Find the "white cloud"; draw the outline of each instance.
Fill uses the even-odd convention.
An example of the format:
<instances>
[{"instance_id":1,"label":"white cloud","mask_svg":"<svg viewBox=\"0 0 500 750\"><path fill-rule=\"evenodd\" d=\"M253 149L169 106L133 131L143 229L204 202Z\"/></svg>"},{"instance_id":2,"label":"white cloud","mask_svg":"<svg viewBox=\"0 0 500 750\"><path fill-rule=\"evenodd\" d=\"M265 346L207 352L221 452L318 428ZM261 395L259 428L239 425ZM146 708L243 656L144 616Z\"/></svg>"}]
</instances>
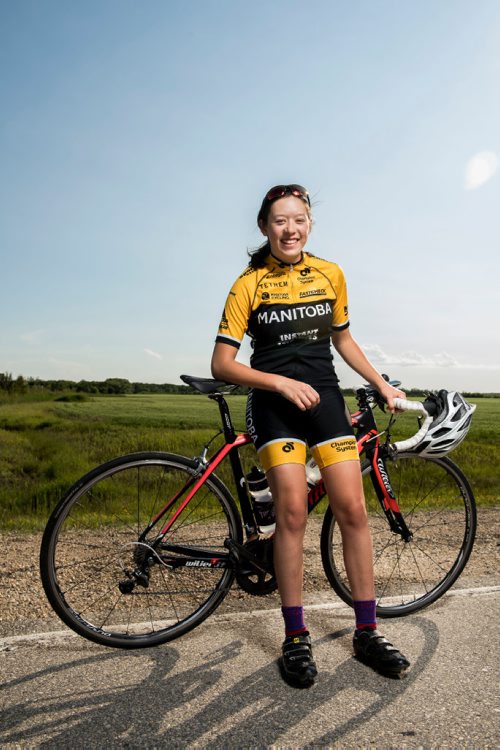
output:
<instances>
[{"instance_id":1,"label":"white cloud","mask_svg":"<svg viewBox=\"0 0 500 750\"><path fill-rule=\"evenodd\" d=\"M500 364L465 364L460 362L450 354L444 351L431 355L427 354L423 354L413 351L391 354L384 352L380 346L376 344L371 345L369 344L362 347L367 356L374 364L401 367L449 368L458 369L467 369L496 370L500 369Z\"/></svg>"},{"instance_id":2,"label":"white cloud","mask_svg":"<svg viewBox=\"0 0 500 750\"><path fill-rule=\"evenodd\" d=\"M466 190L474 190L480 187L493 177L497 170L499 161L498 157L495 152L485 151L475 155L468 161L466 165L464 186Z\"/></svg>"},{"instance_id":3,"label":"white cloud","mask_svg":"<svg viewBox=\"0 0 500 750\"><path fill-rule=\"evenodd\" d=\"M162 355L154 351L147 348L146 349L145 347L144 352L150 356L159 360L162 360Z\"/></svg>"}]
</instances>

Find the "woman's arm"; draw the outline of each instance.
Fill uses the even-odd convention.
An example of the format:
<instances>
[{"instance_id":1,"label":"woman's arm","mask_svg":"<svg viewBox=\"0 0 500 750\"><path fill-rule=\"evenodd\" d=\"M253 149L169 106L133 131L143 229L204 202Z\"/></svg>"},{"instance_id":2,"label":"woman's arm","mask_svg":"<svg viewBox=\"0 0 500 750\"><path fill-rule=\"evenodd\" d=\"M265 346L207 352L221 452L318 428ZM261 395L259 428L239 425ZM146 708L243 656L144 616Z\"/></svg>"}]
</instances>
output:
<instances>
[{"instance_id":1,"label":"woman's arm","mask_svg":"<svg viewBox=\"0 0 500 750\"><path fill-rule=\"evenodd\" d=\"M369 361L361 348L352 336L349 328L332 333L332 341L336 350L347 364L369 383L379 391L386 400L390 411L394 411L394 397L407 398L405 393L389 385L382 377Z\"/></svg>"},{"instance_id":2,"label":"woman's arm","mask_svg":"<svg viewBox=\"0 0 500 750\"><path fill-rule=\"evenodd\" d=\"M276 374L263 372L236 361L237 348L220 342L215 344L211 365L212 374L214 378L231 383L259 389L277 392L295 404L302 410L310 409L319 402L319 395L312 386L302 382Z\"/></svg>"}]
</instances>

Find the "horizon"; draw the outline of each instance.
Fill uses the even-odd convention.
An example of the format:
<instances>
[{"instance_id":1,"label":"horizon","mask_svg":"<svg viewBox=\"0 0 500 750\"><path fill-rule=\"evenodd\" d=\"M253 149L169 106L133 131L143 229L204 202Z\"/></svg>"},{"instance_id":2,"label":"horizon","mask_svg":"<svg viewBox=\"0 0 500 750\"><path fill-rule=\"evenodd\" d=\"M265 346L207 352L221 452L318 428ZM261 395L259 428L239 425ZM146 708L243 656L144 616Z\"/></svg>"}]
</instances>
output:
<instances>
[{"instance_id":1,"label":"horizon","mask_svg":"<svg viewBox=\"0 0 500 750\"><path fill-rule=\"evenodd\" d=\"M176 383L168 381L159 382L151 381L135 381L116 375L107 377L101 380L90 380L82 379L78 381L62 378L50 378L44 379L31 376L25 376L21 373L16 376L11 373L0 373L0 377L11 375L13 384L12 392L15 392L15 386L16 378L23 378L24 384L31 388L40 386L44 387L46 383L68 383L72 386L78 386L80 383L85 384L90 384L103 385L109 382L117 381L126 383L132 386L137 385L156 387L164 387L166 386L187 389L191 387L184 382ZM466 395L478 397L482 396L489 397L500 397L500 391L469 391L465 390L461 392ZM438 391L438 388L431 389L415 386L411 387L407 387L405 391L424 393L431 391ZM353 391L362 385L361 382L356 386L347 386L340 384L340 391ZM140 392L135 394L123 393L106 394L102 392L96 393L89 393L89 395L140 395ZM247 386L238 386L238 388L247 389ZM0 385L0 390L7 390ZM193 396L197 392L193 390Z\"/></svg>"}]
</instances>

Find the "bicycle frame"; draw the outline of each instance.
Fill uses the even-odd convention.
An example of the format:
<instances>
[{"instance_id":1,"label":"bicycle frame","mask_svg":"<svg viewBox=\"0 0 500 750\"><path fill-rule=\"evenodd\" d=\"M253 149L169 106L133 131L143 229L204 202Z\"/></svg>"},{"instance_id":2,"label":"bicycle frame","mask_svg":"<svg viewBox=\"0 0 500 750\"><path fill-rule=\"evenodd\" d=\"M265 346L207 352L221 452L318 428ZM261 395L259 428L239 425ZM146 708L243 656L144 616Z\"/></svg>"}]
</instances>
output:
<instances>
[{"instance_id":1,"label":"bicycle frame","mask_svg":"<svg viewBox=\"0 0 500 750\"><path fill-rule=\"evenodd\" d=\"M154 544L160 544L176 520L200 488L215 471L225 458L229 456L247 539L258 532L239 453L240 448L253 442L247 433L236 433L232 421L229 408L222 393L212 393L208 397L217 401L222 422L225 444L207 460L207 445L198 459L199 470L167 503L155 516L142 533L139 540L144 541L151 530L186 491L186 496L175 512L162 527ZM400 512L396 497L391 485L386 467L386 459L390 450L390 442L381 443L373 413L365 392L361 389L357 394L360 410L352 415L352 425L356 432L358 450L360 457L365 453L366 459L362 465L363 475L369 471L376 494L393 532L400 534L404 541L410 541L411 535ZM309 489L307 497L308 514L316 507L326 494L325 484L322 478ZM212 559L215 555L209 550L196 550L202 559ZM184 551L192 556L193 548ZM169 545L164 543L161 548L168 549ZM178 546L174 545L177 552L181 551ZM216 557L220 559L220 552Z\"/></svg>"}]
</instances>

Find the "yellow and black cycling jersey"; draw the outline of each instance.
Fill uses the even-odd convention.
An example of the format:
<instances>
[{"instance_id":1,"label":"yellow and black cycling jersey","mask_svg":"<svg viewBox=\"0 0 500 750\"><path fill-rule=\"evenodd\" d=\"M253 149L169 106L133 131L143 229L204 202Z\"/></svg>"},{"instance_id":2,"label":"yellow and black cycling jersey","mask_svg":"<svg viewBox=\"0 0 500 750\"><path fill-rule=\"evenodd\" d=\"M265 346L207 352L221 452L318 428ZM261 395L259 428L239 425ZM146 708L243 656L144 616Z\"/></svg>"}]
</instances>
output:
<instances>
[{"instance_id":1,"label":"yellow and black cycling jersey","mask_svg":"<svg viewBox=\"0 0 500 750\"><path fill-rule=\"evenodd\" d=\"M304 252L300 261L294 264L286 264L269 254L264 267L255 269L249 266L237 279L230 290L222 316L216 341L239 347L246 332L252 340L251 366L260 370L281 374L307 382L312 385L330 384L338 382L333 366L330 342L332 332L342 330L349 326L346 283L342 269L336 264Z\"/></svg>"}]
</instances>

